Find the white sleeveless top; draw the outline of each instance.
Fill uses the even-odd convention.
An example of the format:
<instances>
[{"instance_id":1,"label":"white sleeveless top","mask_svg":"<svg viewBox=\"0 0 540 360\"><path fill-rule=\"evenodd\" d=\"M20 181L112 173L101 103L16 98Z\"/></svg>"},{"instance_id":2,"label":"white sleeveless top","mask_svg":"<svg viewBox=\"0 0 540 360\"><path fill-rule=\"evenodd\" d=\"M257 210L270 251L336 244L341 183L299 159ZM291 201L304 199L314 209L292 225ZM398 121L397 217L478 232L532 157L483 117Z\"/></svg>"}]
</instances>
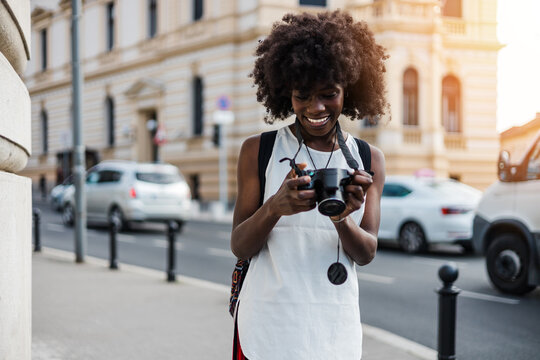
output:
<instances>
[{"instance_id":1,"label":"white sleeveless top","mask_svg":"<svg viewBox=\"0 0 540 360\"><path fill-rule=\"evenodd\" d=\"M244 354L249 360L294 359L301 360L330 359L359 360L362 354L362 334L359 305L358 282L354 262L344 252L340 243L340 262L345 265L349 276L343 285L334 285L328 280L327 273L328 267L337 260L338 233L330 219L315 210L282 217L272 230L265 245L257 255L253 257L240 294L237 318L240 343ZM272 154L267 168L264 201L277 192L290 168L289 161L279 162L283 157L293 157L298 148L297 139L287 126L278 130ZM328 168L349 168L340 149L332 155ZM324 168L330 153L309 149L317 168ZM351 135L346 141L352 155L363 169L356 142ZM308 163L307 169L314 169L304 145L296 158L296 163ZM356 223L360 223L364 211L363 207L351 215Z\"/></svg>"}]
</instances>

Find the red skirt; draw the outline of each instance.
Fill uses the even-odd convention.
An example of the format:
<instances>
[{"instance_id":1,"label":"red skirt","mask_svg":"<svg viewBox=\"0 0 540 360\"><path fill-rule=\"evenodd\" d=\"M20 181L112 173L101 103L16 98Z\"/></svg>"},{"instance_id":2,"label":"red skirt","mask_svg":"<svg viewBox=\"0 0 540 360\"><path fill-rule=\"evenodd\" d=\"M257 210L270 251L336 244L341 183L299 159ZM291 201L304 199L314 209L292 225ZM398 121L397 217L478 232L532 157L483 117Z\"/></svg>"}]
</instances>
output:
<instances>
[{"instance_id":1,"label":"red skirt","mask_svg":"<svg viewBox=\"0 0 540 360\"><path fill-rule=\"evenodd\" d=\"M241 347L239 340L237 325L237 322L235 318L234 334L233 353L232 359L235 360L248 360L243 353Z\"/></svg>"}]
</instances>

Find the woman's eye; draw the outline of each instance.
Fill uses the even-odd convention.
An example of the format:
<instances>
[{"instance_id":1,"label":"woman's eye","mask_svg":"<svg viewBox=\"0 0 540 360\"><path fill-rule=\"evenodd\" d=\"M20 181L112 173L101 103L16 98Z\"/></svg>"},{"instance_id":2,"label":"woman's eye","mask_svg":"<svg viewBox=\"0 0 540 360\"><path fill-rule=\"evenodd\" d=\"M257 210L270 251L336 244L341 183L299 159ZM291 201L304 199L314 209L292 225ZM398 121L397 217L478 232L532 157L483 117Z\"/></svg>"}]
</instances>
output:
<instances>
[{"instance_id":1,"label":"woman's eye","mask_svg":"<svg viewBox=\"0 0 540 360\"><path fill-rule=\"evenodd\" d=\"M303 95L299 94L300 95L295 95L295 98L300 101L305 101L309 98L308 97L307 95Z\"/></svg>"},{"instance_id":2,"label":"woman's eye","mask_svg":"<svg viewBox=\"0 0 540 360\"><path fill-rule=\"evenodd\" d=\"M337 92L333 92L331 93L325 94L324 97L329 99L333 98L337 96Z\"/></svg>"}]
</instances>

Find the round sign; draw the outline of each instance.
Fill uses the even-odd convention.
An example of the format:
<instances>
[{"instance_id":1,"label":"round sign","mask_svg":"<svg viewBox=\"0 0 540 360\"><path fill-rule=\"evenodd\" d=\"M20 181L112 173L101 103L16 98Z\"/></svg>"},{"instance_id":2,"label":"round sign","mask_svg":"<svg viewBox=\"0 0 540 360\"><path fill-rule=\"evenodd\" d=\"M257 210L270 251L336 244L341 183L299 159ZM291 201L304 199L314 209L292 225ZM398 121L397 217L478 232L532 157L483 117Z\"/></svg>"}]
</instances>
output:
<instances>
[{"instance_id":1,"label":"round sign","mask_svg":"<svg viewBox=\"0 0 540 360\"><path fill-rule=\"evenodd\" d=\"M228 96L224 95L222 95L218 98L217 105L220 110L229 110L231 105L231 102Z\"/></svg>"}]
</instances>

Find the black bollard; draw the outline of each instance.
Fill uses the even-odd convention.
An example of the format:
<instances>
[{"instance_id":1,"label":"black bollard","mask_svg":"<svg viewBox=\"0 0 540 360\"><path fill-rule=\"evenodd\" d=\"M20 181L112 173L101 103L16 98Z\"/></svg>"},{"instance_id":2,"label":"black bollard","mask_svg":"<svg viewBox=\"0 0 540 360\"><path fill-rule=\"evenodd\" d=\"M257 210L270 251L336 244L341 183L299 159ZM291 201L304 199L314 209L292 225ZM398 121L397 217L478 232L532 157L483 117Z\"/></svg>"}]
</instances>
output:
<instances>
[{"instance_id":1,"label":"black bollard","mask_svg":"<svg viewBox=\"0 0 540 360\"><path fill-rule=\"evenodd\" d=\"M114 270L118 269L117 252L117 235L119 228L119 222L117 218L113 217L109 222L110 247L110 264L109 268Z\"/></svg>"},{"instance_id":2,"label":"black bollard","mask_svg":"<svg viewBox=\"0 0 540 360\"><path fill-rule=\"evenodd\" d=\"M455 350L456 316L456 302L460 289L456 288L453 284L458 277L459 272L455 263L447 263L439 268L438 275L443 282L443 286L437 290L439 297L439 312L438 335L438 360L445 360L456 359Z\"/></svg>"},{"instance_id":3,"label":"black bollard","mask_svg":"<svg viewBox=\"0 0 540 360\"><path fill-rule=\"evenodd\" d=\"M34 252L41 252L40 230L40 210L37 208L33 208L34 231Z\"/></svg>"},{"instance_id":4,"label":"black bollard","mask_svg":"<svg viewBox=\"0 0 540 360\"><path fill-rule=\"evenodd\" d=\"M177 222L173 221L168 221L167 224L168 246L168 256L167 277L167 281L172 282L176 281L175 270L175 260L176 255L175 248L175 236L179 229Z\"/></svg>"}]
</instances>

